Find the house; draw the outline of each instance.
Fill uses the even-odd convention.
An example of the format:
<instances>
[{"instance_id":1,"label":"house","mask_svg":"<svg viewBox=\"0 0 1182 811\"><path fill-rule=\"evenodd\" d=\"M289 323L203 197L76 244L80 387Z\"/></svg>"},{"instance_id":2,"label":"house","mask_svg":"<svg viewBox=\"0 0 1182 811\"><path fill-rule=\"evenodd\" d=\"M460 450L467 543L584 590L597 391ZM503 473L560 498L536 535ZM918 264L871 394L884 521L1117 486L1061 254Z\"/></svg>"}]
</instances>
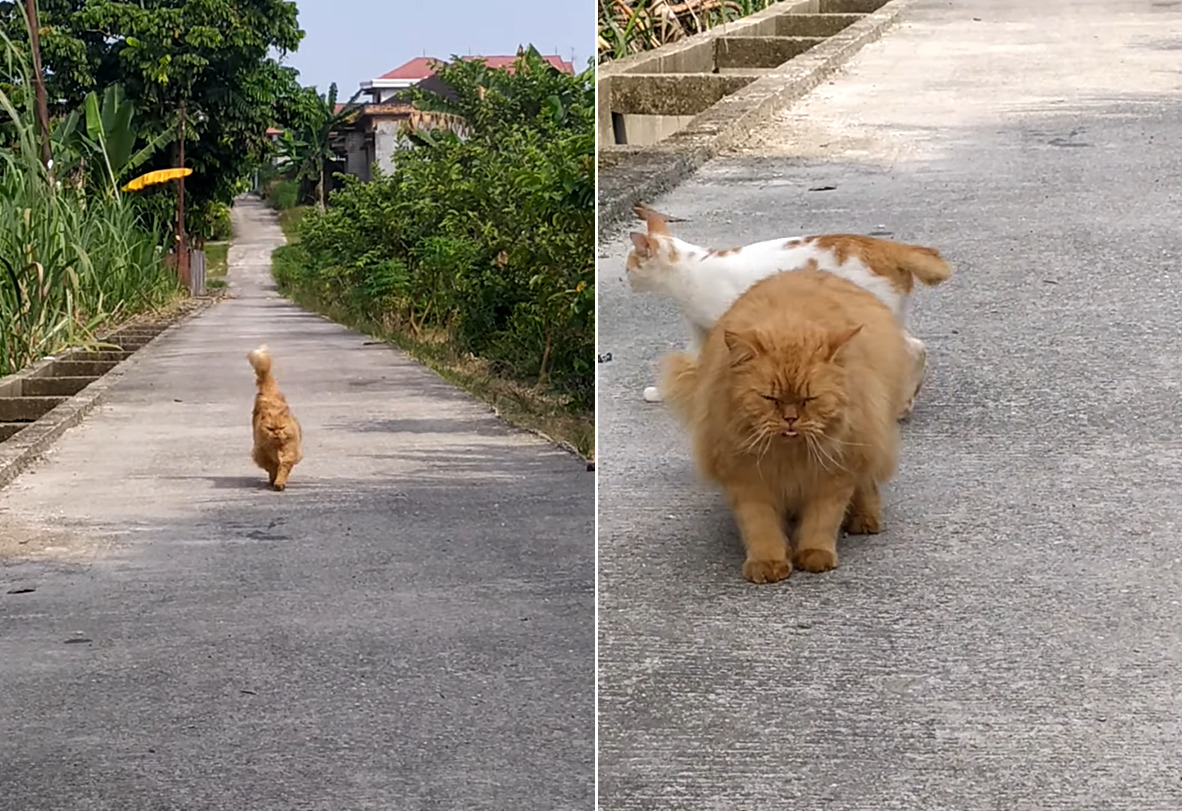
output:
<instances>
[{"instance_id":1,"label":"house","mask_svg":"<svg viewBox=\"0 0 1182 811\"><path fill-rule=\"evenodd\" d=\"M428 130L442 127L458 133L462 138L465 134L464 124L448 116L419 111L401 97L404 90L411 87L418 87L446 95L447 87L435 77L436 67L443 61L424 56L415 58L373 80L361 82L360 89L370 100L361 103L349 126L338 134L334 147L344 158L345 172L356 176L366 182L372 178L372 166L377 165L385 174L392 171L396 152L407 146L404 130ZM483 59L488 67L512 69L517 56L463 56L461 59ZM567 73L574 73L573 64L555 55L542 57L557 69Z\"/></svg>"},{"instance_id":2,"label":"house","mask_svg":"<svg viewBox=\"0 0 1182 811\"><path fill-rule=\"evenodd\" d=\"M435 66L443 60L423 56L415 58L373 80L361 82L360 88L374 103L383 103L388 101L400 91L417 84L435 75ZM470 56L466 59L483 59L488 67L492 69L506 68L511 70L516 61L516 56ZM543 57L549 64L566 73L574 73L573 64L564 60L559 56L551 55Z\"/></svg>"}]
</instances>

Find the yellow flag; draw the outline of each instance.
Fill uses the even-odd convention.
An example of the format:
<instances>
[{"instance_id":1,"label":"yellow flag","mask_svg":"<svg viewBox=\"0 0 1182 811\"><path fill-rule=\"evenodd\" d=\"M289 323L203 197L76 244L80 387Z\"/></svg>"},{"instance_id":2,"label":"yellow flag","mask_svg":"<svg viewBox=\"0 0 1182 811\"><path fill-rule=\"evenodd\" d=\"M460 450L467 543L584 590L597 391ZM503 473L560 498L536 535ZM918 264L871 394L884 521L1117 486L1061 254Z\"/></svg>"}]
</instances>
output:
<instances>
[{"instance_id":1,"label":"yellow flag","mask_svg":"<svg viewBox=\"0 0 1182 811\"><path fill-rule=\"evenodd\" d=\"M148 186L166 182L190 175L194 171L190 168L170 168L146 173L132 180L123 187L123 191L137 191Z\"/></svg>"}]
</instances>

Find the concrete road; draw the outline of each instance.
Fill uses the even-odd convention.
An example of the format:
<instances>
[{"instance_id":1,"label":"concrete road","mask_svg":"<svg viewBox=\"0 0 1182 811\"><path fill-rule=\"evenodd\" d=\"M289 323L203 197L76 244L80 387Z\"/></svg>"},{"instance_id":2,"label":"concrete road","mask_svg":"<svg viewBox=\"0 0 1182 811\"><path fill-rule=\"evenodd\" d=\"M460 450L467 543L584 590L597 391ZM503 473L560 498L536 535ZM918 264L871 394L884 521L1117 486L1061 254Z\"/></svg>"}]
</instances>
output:
<instances>
[{"instance_id":1,"label":"concrete road","mask_svg":"<svg viewBox=\"0 0 1182 811\"><path fill-rule=\"evenodd\" d=\"M237 296L163 336L128 362L133 365L104 406L64 437L50 457L0 493L0 736L0 810L13 811L180 809L332 809L591 809L593 802L593 478L581 460L500 422L483 406L393 350L278 299L268 274L269 252L283 237L258 202L237 205L230 275ZM253 375L244 353L265 340L273 350L279 382L305 429L305 456L283 494L270 491L249 457Z\"/></svg>"},{"instance_id":2,"label":"concrete road","mask_svg":"<svg viewBox=\"0 0 1182 811\"><path fill-rule=\"evenodd\" d=\"M627 238L622 228L605 235L600 286L600 350L614 357L600 367L600 793L602 809L830 809L867 811L1176 810L1182 807L1182 170L1182 3L1141 0L916 0L898 27L860 53L841 74L757 134L744 152L722 157L654 205L691 221L674 225L685 238L721 248L794 233L879 230L945 250L959 274L946 287L919 294L913 328L929 345L933 373L907 429L900 475L885 491L887 532L841 542L842 568L759 588L741 581L739 540L723 498L694 478L685 437L664 409L641 402L659 354L684 340L670 304L629 294L621 280Z\"/></svg>"}]
</instances>

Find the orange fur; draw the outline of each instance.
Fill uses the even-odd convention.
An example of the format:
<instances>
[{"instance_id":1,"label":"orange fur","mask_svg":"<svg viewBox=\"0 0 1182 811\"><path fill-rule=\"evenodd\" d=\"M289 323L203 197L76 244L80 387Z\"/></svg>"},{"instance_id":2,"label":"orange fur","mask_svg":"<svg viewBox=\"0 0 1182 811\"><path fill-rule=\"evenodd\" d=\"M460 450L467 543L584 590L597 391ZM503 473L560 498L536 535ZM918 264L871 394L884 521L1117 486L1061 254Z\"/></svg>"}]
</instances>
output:
<instances>
[{"instance_id":1,"label":"orange fur","mask_svg":"<svg viewBox=\"0 0 1182 811\"><path fill-rule=\"evenodd\" d=\"M641 203L634 206L634 212L638 218L644 220L650 234L668 234L667 222L669 218Z\"/></svg>"},{"instance_id":2,"label":"orange fur","mask_svg":"<svg viewBox=\"0 0 1182 811\"><path fill-rule=\"evenodd\" d=\"M842 527L857 534L881 532L880 486L893 475L897 460L898 427L895 419L904 400L910 362L900 326L885 305L861 288L832 274L803 270L777 274L754 285L722 316L710 332L697 359L691 353L674 353L663 360L662 396L691 429L699 470L727 493L746 549L743 577L755 583L777 582L791 573L784 523L787 515L797 515L793 562L805 571L822 572L837 566L836 539Z\"/></svg>"},{"instance_id":3,"label":"orange fur","mask_svg":"<svg viewBox=\"0 0 1182 811\"><path fill-rule=\"evenodd\" d=\"M832 252L839 264L844 264L850 256L858 258L873 272L889 280L896 289L905 294L911 293L916 279L928 286L936 285L950 278L951 269L938 250L929 247L898 242L866 236L849 234L833 234L820 236L808 237L805 241L816 245L819 249Z\"/></svg>"},{"instance_id":4,"label":"orange fur","mask_svg":"<svg viewBox=\"0 0 1182 811\"><path fill-rule=\"evenodd\" d=\"M302 432L300 424L290 409L272 373L272 359L265 345L248 353L247 357L256 374L257 392L252 413L253 441L252 459L257 465L268 473L270 484L277 490L284 490L292 468L302 460Z\"/></svg>"}]
</instances>

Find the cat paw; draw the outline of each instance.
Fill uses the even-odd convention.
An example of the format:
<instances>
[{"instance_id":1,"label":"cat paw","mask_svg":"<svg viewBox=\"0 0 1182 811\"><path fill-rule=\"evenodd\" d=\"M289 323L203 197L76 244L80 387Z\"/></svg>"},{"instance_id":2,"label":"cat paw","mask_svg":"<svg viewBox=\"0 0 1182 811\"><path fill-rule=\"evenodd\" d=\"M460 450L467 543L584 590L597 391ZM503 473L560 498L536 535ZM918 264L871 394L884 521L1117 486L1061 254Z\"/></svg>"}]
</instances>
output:
<instances>
[{"instance_id":1,"label":"cat paw","mask_svg":"<svg viewBox=\"0 0 1182 811\"><path fill-rule=\"evenodd\" d=\"M852 514L846 518L844 525L845 531L851 534L859 535L876 534L882 532L883 528L881 518L878 516L863 514Z\"/></svg>"},{"instance_id":2,"label":"cat paw","mask_svg":"<svg viewBox=\"0 0 1182 811\"><path fill-rule=\"evenodd\" d=\"M643 397L646 402L653 403L660 403L662 400L659 390L655 385L644 388Z\"/></svg>"},{"instance_id":3,"label":"cat paw","mask_svg":"<svg viewBox=\"0 0 1182 811\"><path fill-rule=\"evenodd\" d=\"M760 584L769 584L778 582L790 576L792 568L787 559L777 560L759 560L749 559L744 562L742 570L743 577L751 583Z\"/></svg>"},{"instance_id":4,"label":"cat paw","mask_svg":"<svg viewBox=\"0 0 1182 811\"><path fill-rule=\"evenodd\" d=\"M827 550L810 548L797 551L794 557L795 566L807 572L818 573L828 571L837 567L837 557L835 553Z\"/></svg>"}]
</instances>

